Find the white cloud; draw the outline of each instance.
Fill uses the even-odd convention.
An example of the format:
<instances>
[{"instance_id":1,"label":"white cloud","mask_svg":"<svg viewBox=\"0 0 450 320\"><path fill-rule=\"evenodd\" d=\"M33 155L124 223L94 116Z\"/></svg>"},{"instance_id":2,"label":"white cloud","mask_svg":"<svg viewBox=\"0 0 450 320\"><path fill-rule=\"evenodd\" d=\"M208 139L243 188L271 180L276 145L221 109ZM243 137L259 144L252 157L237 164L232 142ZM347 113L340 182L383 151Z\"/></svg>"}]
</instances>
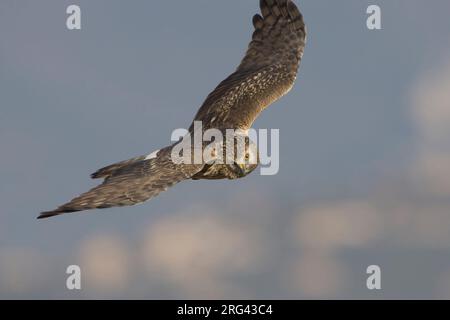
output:
<instances>
[{"instance_id":1,"label":"white cloud","mask_svg":"<svg viewBox=\"0 0 450 320\"><path fill-rule=\"evenodd\" d=\"M293 292L297 292L307 298L332 298L345 291L346 284L348 277L348 269L334 257L330 255L321 253L314 250L308 250L298 259L290 263L288 267L288 271L285 275L284 281L286 288L288 288Z\"/></svg>"},{"instance_id":2,"label":"white cloud","mask_svg":"<svg viewBox=\"0 0 450 320\"><path fill-rule=\"evenodd\" d=\"M438 150L430 150L422 149L418 154L411 172L412 172L413 178L420 191L424 193L429 193L441 196L450 196L450 152L441 152Z\"/></svg>"},{"instance_id":3,"label":"white cloud","mask_svg":"<svg viewBox=\"0 0 450 320\"><path fill-rule=\"evenodd\" d=\"M389 229L390 242L399 244L405 247L420 248L426 248L441 249L450 248L450 211L448 206L429 203L425 203L421 205L417 203L406 203L402 204L397 204L391 211L395 218ZM389 214L389 211L384 214Z\"/></svg>"},{"instance_id":4,"label":"white cloud","mask_svg":"<svg viewBox=\"0 0 450 320\"><path fill-rule=\"evenodd\" d=\"M239 284L232 280L232 276L240 273L246 274L255 272L263 259L264 239L258 228L244 222L234 219L228 219L223 215L217 214L213 209L203 207L194 208L166 218L150 226L146 234L143 256L147 272L152 277L156 274L174 287L180 296L200 298L223 297L231 297L240 292Z\"/></svg>"},{"instance_id":5,"label":"white cloud","mask_svg":"<svg viewBox=\"0 0 450 320\"><path fill-rule=\"evenodd\" d=\"M417 128L419 138L417 148L417 153L412 165L411 172L414 181L422 192L442 196L450 196L450 60L439 63L439 67L422 76L415 87L412 96L412 112Z\"/></svg>"},{"instance_id":6,"label":"white cloud","mask_svg":"<svg viewBox=\"0 0 450 320\"><path fill-rule=\"evenodd\" d=\"M45 282L49 280L48 267L46 260L43 254L31 249L25 248L2 248L0 251L0 284L1 292L9 294L23 294L25 295L37 290L45 284Z\"/></svg>"},{"instance_id":7,"label":"white cloud","mask_svg":"<svg viewBox=\"0 0 450 320\"><path fill-rule=\"evenodd\" d=\"M112 235L100 235L88 239L84 241L80 248L79 257L80 265L82 272L82 285L87 291L91 290L103 292L108 292L112 290L120 290L126 288L132 271L134 257L130 256L129 251L125 243L119 238Z\"/></svg>"},{"instance_id":8,"label":"white cloud","mask_svg":"<svg viewBox=\"0 0 450 320\"><path fill-rule=\"evenodd\" d=\"M323 250L334 249L344 247L360 247L365 246L373 241L382 237L383 231L381 217L376 209L368 203L360 202L345 201L341 202L322 204L301 210L295 219L293 225L293 232L298 243L303 247L314 249Z\"/></svg>"},{"instance_id":9,"label":"white cloud","mask_svg":"<svg viewBox=\"0 0 450 320\"><path fill-rule=\"evenodd\" d=\"M420 137L422 138L424 143L442 145L440 144L450 145L450 60L440 64L439 68L421 77L416 85L412 96L413 102L413 116L418 128Z\"/></svg>"}]
</instances>

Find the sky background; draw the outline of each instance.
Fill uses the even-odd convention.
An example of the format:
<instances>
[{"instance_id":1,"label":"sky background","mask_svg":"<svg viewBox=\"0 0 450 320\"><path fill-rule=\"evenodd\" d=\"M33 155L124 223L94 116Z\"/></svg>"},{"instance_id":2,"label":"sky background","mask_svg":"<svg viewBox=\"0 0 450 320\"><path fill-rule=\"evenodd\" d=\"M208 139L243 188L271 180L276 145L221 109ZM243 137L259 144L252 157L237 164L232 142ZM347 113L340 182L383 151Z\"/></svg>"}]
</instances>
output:
<instances>
[{"instance_id":1,"label":"sky background","mask_svg":"<svg viewBox=\"0 0 450 320\"><path fill-rule=\"evenodd\" d=\"M170 143L172 130L187 127L207 94L236 68L246 49L252 31L251 18L258 10L258 0L161 0L33 1L1 0L0 11L0 298L87 298L273 298L277 299L348 298L450 298L450 18L450 2L446 0L362 0L297 0L308 26L308 41L296 86L289 94L262 113L253 127L280 129L280 173L273 176L252 175L237 181L188 181L178 185L144 205L68 215L43 221L34 219L40 211L49 210L95 185L88 174L105 165L155 150ZM69 31L66 27L66 7L77 3L82 9L82 31ZM374 3L382 8L382 31L369 31L366 26L366 7ZM82 268L82 291L66 290L66 267L75 263ZM373 264L381 266L383 290L369 291L366 287L366 267Z\"/></svg>"}]
</instances>

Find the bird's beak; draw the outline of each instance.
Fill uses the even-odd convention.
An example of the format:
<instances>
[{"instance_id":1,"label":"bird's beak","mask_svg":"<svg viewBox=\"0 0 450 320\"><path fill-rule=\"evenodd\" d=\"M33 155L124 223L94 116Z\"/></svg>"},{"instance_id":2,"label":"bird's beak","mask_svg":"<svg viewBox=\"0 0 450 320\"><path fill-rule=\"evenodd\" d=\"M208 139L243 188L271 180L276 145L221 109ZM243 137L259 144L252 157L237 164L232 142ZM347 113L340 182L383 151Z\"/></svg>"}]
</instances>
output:
<instances>
[{"instance_id":1,"label":"bird's beak","mask_svg":"<svg viewBox=\"0 0 450 320\"><path fill-rule=\"evenodd\" d=\"M245 164L238 164L236 163L235 165L239 172L239 174L242 178L243 177L246 175L246 171Z\"/></svg>"}]
</instances>

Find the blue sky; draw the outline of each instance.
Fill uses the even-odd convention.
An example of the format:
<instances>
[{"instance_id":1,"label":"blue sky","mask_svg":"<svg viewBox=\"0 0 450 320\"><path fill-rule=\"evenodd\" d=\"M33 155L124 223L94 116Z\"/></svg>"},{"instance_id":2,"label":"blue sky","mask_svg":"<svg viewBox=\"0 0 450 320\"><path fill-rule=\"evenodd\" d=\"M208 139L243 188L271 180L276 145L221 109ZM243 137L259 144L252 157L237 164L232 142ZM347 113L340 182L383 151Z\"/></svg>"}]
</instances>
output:
<instances>
[{"instance_id":1,"label":"blue sky","mask_svg":"<svg viewBox=\"0 0 450 320\"><path fill-rule=\"evenodd\" d=\"M51 209L94 185L88 174L107 164L153 151L168 144L173 129L187 127L207 94L238 65L251 36L251 18L258 8L258 0L130 1L7 1L0 3L0 177L0 298L311 298L417 298L450 297L450 179L449 110L450 72L449 1L437 0L360 1L356 0L326 1L296 0L304 15L309 30L307 46L296 85L289 94L262 113L254 127L280 129L280 173L274 176L253 175L238 181L184 182L146 204L134 207L75 214L44 221L34 220L39 211ZM65 290L65 267L79 263L86 277L81 293ZM365 268L372 263L382 267L384 289L375 293L365 289ZM77 3L82 9L82 31L68 31L65 26L66 6ZM365 11L369 4L378 4L382 11L382 31L368 31Z\"/></svg>"}]
</instances>

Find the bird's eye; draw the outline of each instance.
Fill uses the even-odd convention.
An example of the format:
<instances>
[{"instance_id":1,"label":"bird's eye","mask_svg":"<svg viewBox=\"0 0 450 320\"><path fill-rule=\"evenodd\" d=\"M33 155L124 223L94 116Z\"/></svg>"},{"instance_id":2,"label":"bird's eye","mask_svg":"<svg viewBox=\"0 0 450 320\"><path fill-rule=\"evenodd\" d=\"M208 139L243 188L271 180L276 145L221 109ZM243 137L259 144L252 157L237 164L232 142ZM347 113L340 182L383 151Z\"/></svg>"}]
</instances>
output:
<instances>
[{"instance_id":1,"label":"bird's eye","mask_svg":"<svg viewBox=\"0 0 450 320\"><path fill-rule=\"evenodd\" d=\"M245 156L245 160L249 160L249 156L250 158L249 154L246 154Z\"/></svg>"}]
</instances>

